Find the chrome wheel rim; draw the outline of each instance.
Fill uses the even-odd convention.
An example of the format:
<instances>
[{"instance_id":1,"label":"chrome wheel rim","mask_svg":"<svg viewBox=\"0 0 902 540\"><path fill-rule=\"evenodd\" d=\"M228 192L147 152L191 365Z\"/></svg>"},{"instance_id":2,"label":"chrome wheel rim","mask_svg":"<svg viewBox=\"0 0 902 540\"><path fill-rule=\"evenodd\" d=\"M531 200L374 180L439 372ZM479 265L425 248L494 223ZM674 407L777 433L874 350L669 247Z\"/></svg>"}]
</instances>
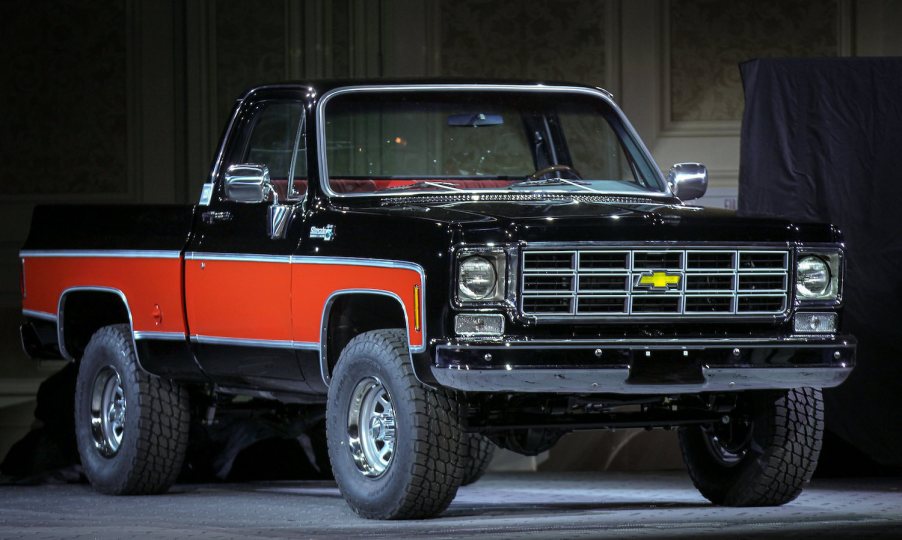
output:
<instances>
[{"instance_id":1,"label":"chrome wheel rim","mask_svg":"<svg viewBox=\"0 0 902 540\"><path fill-rule=\"evenodd\" d=\"M105 457L112 457L117 453L121 445L125 427L126 413L126 399L118 372L111 366L107 366L100 370L93 383L91 397L91 429L96 449Z\"/></svg>"},{"instance_id":2,"label":"chrome wheel rim","mask_svg":"<svg viewBox=\"0 0 902 540\"><path fill-rule=\"evenodd\" d=\"M396 436L395 419L391 396L387 389L377 377L367 377L357 384L352 394L348 414L348 445L354 461L359 471L367 477L379 477L387 471L393 459Z\"/></svg>"}]
</instances>

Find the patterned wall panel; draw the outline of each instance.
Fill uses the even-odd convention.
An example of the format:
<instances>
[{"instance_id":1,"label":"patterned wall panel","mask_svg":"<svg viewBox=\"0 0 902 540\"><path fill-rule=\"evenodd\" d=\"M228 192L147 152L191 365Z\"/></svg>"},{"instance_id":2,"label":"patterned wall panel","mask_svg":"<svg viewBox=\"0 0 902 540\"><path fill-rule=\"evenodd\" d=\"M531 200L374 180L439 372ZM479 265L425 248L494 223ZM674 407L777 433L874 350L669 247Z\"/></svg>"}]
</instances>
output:
<instances>
[{"instance_id":1,"label":"patterned wall panel","mask_svg":"<svg viewBox=\"0 0 902 540\"><path fill-rule=\"evenodd\" d=\"M545 0L504 4L504 10L493 0L440 0L440 43L441 73L446 76L463 77L563 80L604 85L606 64L606 2L594 0Z\"/></svg>"},{"instance_id":2,"label":"patterned wall panel","mask_svg":"<svg viewBox=\"0 0 902 540\"><path fill-rule=\"evenodd\" d=\"M127 163L127 59L126 0L113 0L101 3L72 0L59 0L52 2L0 2L0 33L3 37L3 70L6 74L0 87L0 147L3 156L0 171L0 196L39 197L74 194L120 194L128 192Z\"/></svg>"},{"instance_id":3,"label":"patterned wall panel","mask_svg":"<svg viewBox=\"0 0 902 540\"><path fill-rule=\"evenodd\" d=\"M803 57L836 56L838 52L839 1L811 0L670 0L669 5L670 100L672 121L739 121L744 107L738 62L761 57Z\"/></svg>"},{"instance_id":4,"label":"patterned wall panel","mask_svg":"<svg viewBox=\"0 0 902 540\"><path fill-rule=\"evenodd\" d=\"M283 81L286 77L286 43L285 0L258 0L252 3L241 0L218 0L215 4L215 35L217 114L219 119L218 125L224 125L235 100L243 91L256 84Z\"/></svg>"}]
</instances>

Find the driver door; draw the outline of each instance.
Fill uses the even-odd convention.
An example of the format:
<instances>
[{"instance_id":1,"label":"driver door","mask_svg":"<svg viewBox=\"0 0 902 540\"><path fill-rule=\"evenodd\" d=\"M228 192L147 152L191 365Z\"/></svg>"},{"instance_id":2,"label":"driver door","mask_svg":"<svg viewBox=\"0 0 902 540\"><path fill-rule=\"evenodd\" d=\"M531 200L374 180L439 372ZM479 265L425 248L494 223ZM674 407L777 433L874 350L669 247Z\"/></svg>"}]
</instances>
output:
<instances>
[{"instance_id":1,"label":"driver door","mask_svg":"<svg viewBox=\"0 0 902 540\"><path fill-rule=\"evenodd\" d=\"M302 215L298 201L305 193L289 193L289 186L306 187L306 182L294 181L306 174L306 158L303 141L304 109L301 99L292 95L275 95L267 99L257 99L245 104L236 119L236 124L225 148L222 165L209 205L199 209L185 261L185 292L188 323L195 354L206 373L218 383L269 387L290 386L286 382L303 380L292 344L290 256L298 245ZM224 185L229 167L248 164L263 165L268 170L272 188L264 190L263 202L244 202ZM281 234L273 238L271 208L277 199L287 214L287 226Z\"/></svg>"}]
</instances>

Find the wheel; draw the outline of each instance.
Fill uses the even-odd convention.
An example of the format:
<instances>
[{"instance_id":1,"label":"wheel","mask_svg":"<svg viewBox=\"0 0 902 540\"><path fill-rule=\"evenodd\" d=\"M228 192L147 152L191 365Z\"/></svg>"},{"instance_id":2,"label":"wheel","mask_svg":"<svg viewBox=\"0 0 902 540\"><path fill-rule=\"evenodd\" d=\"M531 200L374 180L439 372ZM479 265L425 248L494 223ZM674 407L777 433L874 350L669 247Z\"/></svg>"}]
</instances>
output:
<instances>
[{"instance_id":1,"label":"wheel","mask_svg":"<svg viewBox=\"0 0 902 540\"><path fill-rule=\"evenodd\" d=\"M462 479L461 459L463 434L460 423L460 408L452 394L423 386L413 375L404 330L377 330L358 335L349 342L340 355L328 392L327 411L327 438L330 461L338 487L350 507L360 516L376 519L408 519L431 517L443 511L454 497Z\"/></svg>"},{"instance_id":2,"label":"wheel","mask_svg":"<svg viewBox=\"0 0 902 540\"><path fill-rule=\"evenodd\" d=\"M103 493L119 495L155 494L164 492L176 481L186 452L189 427L189 403L187 391L175 383L146 373L138 366L129 325L115 325L101 328L92 337L80 362L76 384L75 401L76 440L84 472L95 489Z\"/></svg>"},{"instance_id":3,"label":"wheel","mask_svg":"<svg viewBox=\"0 0 902 540\"><path fill-rule=\"evenodd\" d=\"M727 506L774 506L784 504L796 498L813 474L821 447L823 431L823 404L821 390L801 388L784 392L747 394L740 397L734 417L729 424L685 427L680 429L679 438L684 460L693 482L702 495L715 504Z\"/></svg>"},{"instance_id":4,"label":"wheel","mask_svg":"<svg viewBox=\"0 0 902 540\"><path fill-rule=\"evenodd\" d=\"M464 434L462 464L463 468L462 485L468 485L476 482L484 475L494 455L495 449L495 445L483 435L474 433Z\"/></svg>"}]
</instances>

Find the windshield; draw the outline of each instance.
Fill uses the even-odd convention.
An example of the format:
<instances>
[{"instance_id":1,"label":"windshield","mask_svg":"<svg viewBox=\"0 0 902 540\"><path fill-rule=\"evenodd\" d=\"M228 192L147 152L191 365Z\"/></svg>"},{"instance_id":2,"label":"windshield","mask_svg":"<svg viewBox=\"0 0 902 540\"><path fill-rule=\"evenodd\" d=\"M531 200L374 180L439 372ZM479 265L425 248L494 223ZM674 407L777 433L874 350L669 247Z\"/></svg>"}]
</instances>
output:
<instances>
[{"instance_id":1,"label":"windshield","mask_svg":"<svg viewBox=\"0 0 902 540\"><path fill-rule=\"evenodd\" d=\"M323 123L327 187L333 194L389 194L419 192L502 191L541 190L614 193L661 193L664 189L659 175L610 103L596 95L573 92L475 91L417 91L345 92L330 98L324 106Z\"/></svg>"}]
</instances>

